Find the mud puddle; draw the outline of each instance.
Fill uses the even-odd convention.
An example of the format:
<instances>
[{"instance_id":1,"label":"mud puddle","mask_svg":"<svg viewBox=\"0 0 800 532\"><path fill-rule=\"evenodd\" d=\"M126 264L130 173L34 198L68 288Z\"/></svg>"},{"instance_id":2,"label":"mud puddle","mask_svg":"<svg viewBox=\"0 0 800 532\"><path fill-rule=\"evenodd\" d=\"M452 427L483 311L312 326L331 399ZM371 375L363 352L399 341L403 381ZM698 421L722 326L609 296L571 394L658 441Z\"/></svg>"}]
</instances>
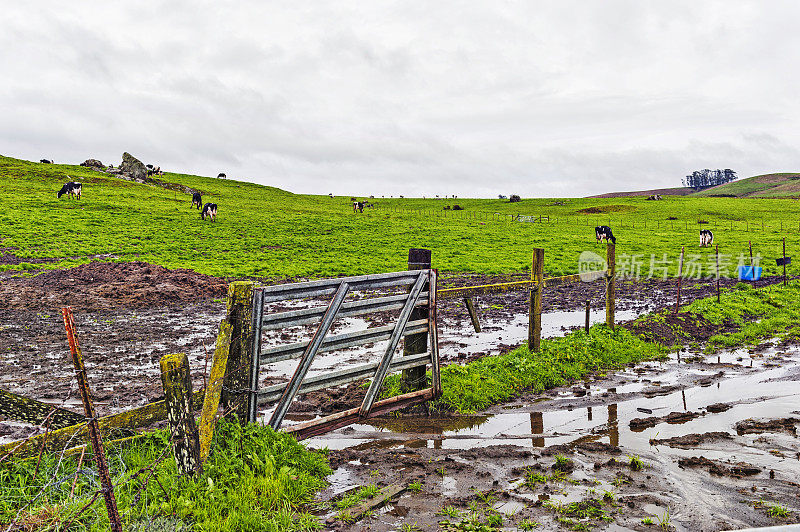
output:
<instances>
[{"instance_id":1,"label":"mud puddle","mask_svg":"<svg viewBox=\"0 0 800 532\"><path fill-rule=\"evenodd\" d=\"M619 372L601 381L585 382L578 397L575 387L566 387L489 409L481 415L439 419L423 418L382 419L356 425L308 441L311 446L335 449L334 457L362 457L358 464L338 462L337 475L347 474L351 483L410 482L415 479L424 483L426 496L405 495L398 503L419 523L435 523L448 504L466 511L472 503L487 511L504 512L506 522L518 523L527 518L558 528L558 519L574 519L566 509L596 499L615 525L635 530L646 530L648 519L657 526L665 521L675 530L721 530L786 522L769 517L764 509L773 503L793 511L792 523L798 519L800 487L800 446L794 430L800 426L800 349L768 347L757 354L741 348L706 357L676 353L668 362L643 364ZM533 488L524 484L526 470L550 477L556 454L567 456L574 464L566 480L541 482ZM414 521L409 518L384 514L363 522L373 530L390 530ZM741 421L752 418L756 420L784 420L780 423L749 423L756 433L737 434ZM642 471L633 471L628 463L634 455L646 465ZM654 418L653 426L640 430L632 420ZM485 490L495 493L493 503L485 505Z\"/></svg>"}]
</instances>

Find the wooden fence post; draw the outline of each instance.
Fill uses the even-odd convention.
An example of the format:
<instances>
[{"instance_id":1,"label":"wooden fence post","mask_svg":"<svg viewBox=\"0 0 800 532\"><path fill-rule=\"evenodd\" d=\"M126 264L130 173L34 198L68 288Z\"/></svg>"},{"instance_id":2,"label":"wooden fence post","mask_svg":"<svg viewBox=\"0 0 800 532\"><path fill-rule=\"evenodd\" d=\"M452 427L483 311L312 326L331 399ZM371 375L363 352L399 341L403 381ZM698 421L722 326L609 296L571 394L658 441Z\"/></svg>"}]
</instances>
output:
<instances>
[{"instance_id":1,"label":"wooden fence post","mask_svg":"<svg viewBox=\"0 0 800 532\"><path fill-rule=\"evenodd\" d=\"M424 389L427 385L425 366L407 369L402 371L402 380L404 388L411 391ZM428 348L428 332L405 335L404 343L403 356L425 353ZM431 269L431 250L411 248L408 253L408 270ZM427 307L416 307L412 311L408 321L415 321L429 318L429 312ZM435 287L429 287L429 290L435 290Z\"/></svg>"},{"instance_id":2,"label":"wooden fence post","mask_svg":"<svg viewBox=\"0 0 800 532\"><path fill-rule=\"evenodd\" d=\"M608 267L606 278L606 325L613 330L615 326L615 279L616 275L615 254L615 244L611 243L607 243L607 269Z\"/></svg>"},{"instance_id":3,"label":"wooden fence post","mask_svg":"<svg viewBox=\"0 0 800 532\"><path fill-rule=\"evenodd\" d=\"M786 255L785 236L782 240L782 246L783 268L783 285L786 286L787 284L786 261Z\"/></svg>"},{"instance_id":4,"label":"wooden fence post","mask_svg":"<svg viewBox=\"0 0 800 532\"><path fill-rule=\"evenodd\" d=\"M528 342L529 350L533 352L540 352L541 330L541 318L542 304L543 280L544 248L534 248L533 252L531 274L531 285L529 301L529 327Z\"/></svg>"},{"instance_id":5,"label":"wooden fence post","mask_svg":"<svg viewBox=\"0 0 800 532\"><path fill-rule=\"evenodd\" d=\"M481 328L478 315L475 307L474 302L472 297L464 297L463 300L465 304L473 325L475 332L479 333L481 332Z\"/></svg>"},{"instance_id":6,"label":"wooden fence post","mask_svg":"<svg viewBox=\"0 0 800 532\"><path fill-rule=\"evenodd\" d=\"M717 244L714 253L716 255L717 265L717 303L719 303L719 244Z\"/></svg>"},{"instance_id":7,"label":"wooden fence post","mask_svg":"<svg viewBox=\"0 0 800 532\"><path fill-rule=\"evenodd\" d=\"M590 327L590 300L587 299L585 305L586 308L585 313L585 332L588 334Z\"/></svg>"},{"instance_id":8,"label":"wooden fence post","mask_svg":"<svg viewBox=\"0 0 800 532\"><path fill-rule=\"evenodd\" d=\"M179 475L192 475L202 473L202 465L200 454L199 436L192 408L192 387L187 356L182 353L164 355L160 361L161 375L167 408L168 418L173 433L172 448Z\"/></svg>"},{"instance_id":9,"label":"wooden fence post","mask_svg":"<svg viewBox=\"0 0 800 532\"><path fill-rule=\"evenodd\" d=\"M231 326L226 320L222 320L217 338L216 345L200 418L199 434L200 440L200 459L202 465L208 457L214 429L214 422L219 406L231 340Z\"/></svg>"},{"instance_id":10,"label":"wooden fence post","mask_svg":"<svg viewBox=\"0 0 800 532\"><path fill-rule=\"evenodd\" d=\"M680 304L680 297L682 278L682 274L684 259L684 252L685 248L683 246L682 248L679 263L679 270L677 292L676 304L675 308L674 313L677 314Z\"/></svg>"},{"instance_id":11,"label":"wooden fence post","mask_svg":"<svg viewBox=\"0 0 800 532\"><path fill-rule=\"evenodd\" d=\"M252 348L252 316L254 281L237 281L230 284L228 289L227 312L226 321L231 324L231 337L230 346L222 393L222 403L230 412L236 415L241 422L246 422L248 413L250 396L249 391L253 357Z\"/></svg>"}]
</instances>

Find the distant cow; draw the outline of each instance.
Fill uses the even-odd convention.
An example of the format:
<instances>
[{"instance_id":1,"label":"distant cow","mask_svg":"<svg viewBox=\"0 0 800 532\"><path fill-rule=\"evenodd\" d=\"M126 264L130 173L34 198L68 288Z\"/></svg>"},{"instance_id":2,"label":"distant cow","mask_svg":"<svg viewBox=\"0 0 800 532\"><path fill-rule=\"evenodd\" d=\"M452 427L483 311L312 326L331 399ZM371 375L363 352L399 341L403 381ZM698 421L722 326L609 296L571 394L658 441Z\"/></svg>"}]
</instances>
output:
<instances>
[{"instance_id":1,"label":"distant cow","mask_svg":"<svg viewBox=\"0 0 800 532\"><path fill-rule=\"evenodd\" d=\"M148 176L157 175L163 175L163 173L160 168L160 166L158 167L154 167L151 165L146 165L148 166L147 173Z\"/></svg>"},{"instance_id":2,"label":"distant cow","mask_svg":"<svg viewBox=\"0 0 800 532\"><path fill-rule=\"evenodd\" d=\"M200 193L198 192L194 192L192 196L192 201L191 208L194 208L196 204L198 210L201 208L202 204L202 198Z\"/></svg>"},{"instance_id":3,"label":"distant cow","mask_svg":"<svg viewBox=\"0 0 800 532\"><path fill-rule=\"evenodd\" d=\"M363 213L364 205L365 207L365 202L355 201L353 203L353 212L358 212Z\"/></svg>"},{"instance_id":4,"label":"distant cow","mask_svg":"<svg viewBox=\"0 0 800 532\"><path fill-rule=\"evenodd\" d=\"M707 247L713 244L713 232L707 229L702 229L704 230L700 230L699 236L700 242L700 247Z\"/></svg>"},{"instance_id":5,"label":"distant cow","mask_svg":"<svg viewBox=\"0 0 800 532\"><path fill-rule=\"evenodd\" d=\"M216 216L217 212L217 204L211 203L206 203L203 207L201 213L201 217L204 221L208 217L211 221L215 221Z\"/></svg>"},{"instance_id":6,"label":"distant cow","mask_svg":"<svg viewBox=\"0 0 800 532\"><path fill-rule=\"evenodd\" d=\"M616 239L613 235L611 228L607 226L599 226L595 227L595 231L596 237L597 242L601 242L603 240L610 241L614 244L616 243Z\"/></svg>"},{"instance_id":7,"label":"distant cow","mask_svg":"<svg viewBox=\"0 0 800 532\"><path fill-rule=\"evenodd\" d=\"M662 200L662 198L660 194L654 194L656 195L651 195L646 198L648 200L653 201Z\"/></svg>"},{"instance_id":8,"label":"distant cow","mask_svg":"<svg viewBox=\"0 0 800 532\"><path fill-rule=\"evenodd\" d=\"M78 199L80 199L82 190L82 184L78 182L71 182L71 181L64 184L56 196L59 198L66 194L69 196L74 196Z\"/></svg>"},{"instance_id":9,"label":"distant cow","mask_svg":"<svg viewBox=\"0 0 800 532\"><path fill-rule=\"evenodd\" d=\"M45 159L41 159L40 162L40 163L47 164L53 164L52 161L52 160Z\"/></svg>"},{"instance_id":10,"label":"distant cow","mask_svg":"<svg viewBox=\"0 0 800 532\"><path fill-rule=\"evenodd\" d=\"M217 177L220 179L226 179L226 174L224 173L219 173Z\"/></svg>"}]
</instances>

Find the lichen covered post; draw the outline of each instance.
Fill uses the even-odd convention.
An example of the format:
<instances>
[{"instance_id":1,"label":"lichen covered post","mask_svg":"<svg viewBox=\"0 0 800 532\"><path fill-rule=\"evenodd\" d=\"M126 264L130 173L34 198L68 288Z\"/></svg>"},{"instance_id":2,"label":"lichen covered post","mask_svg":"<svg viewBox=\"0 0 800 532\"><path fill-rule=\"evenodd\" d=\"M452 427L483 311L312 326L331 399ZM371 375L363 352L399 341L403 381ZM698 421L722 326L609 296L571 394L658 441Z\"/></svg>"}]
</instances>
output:
<instances>
[{"instance_id":1,"label":"lichen covered post","mask_svg":"<svg viewBox=\"0 0 800 532\"><path fill-rule=\"evenodd\" d=\"M205 394L200 420L199 432L200 436L200 459L203 464L208 457L214 429L214 424L220 401L231 340L231 325L225 320L221 321L207 387Z\"/></svg>"},{"instance_id":2,"label":"lichen covered post","mask_svg":"<svg viewBox=\"0 0 800 532\"><path fill-rule=\"evenodd\" d=\"M529 326L528 345L531 352L540 352L541 328L542 294L544 285L543 280L544 249L538 248L534 248L533 252L531 274L531 280L529 302Z\"/></svg>"},{"instance_id":3,"label":"lichen covered post","mask_svg":"<svg viewBox=\"0 0 800 532\"><path fill-rule=\"evenodd\" d=\"M426 368L422 366L403 370L402 375L403 386L407 391L420 390L426 387ZM428 344L428 332L405 335L403 356L426 353ZM411 248L408 253L408 270L431 269L431 251L426 249L417 249ZM415 321L429 318L428 307L416 307L412 311L408 321ZM436 287L429 287L429 290L434 289Z\"/></svg>"},{"instance_id":4,"label":"lichen covered post","mask_svg":"<svg viewBox=\"0 0 800 532\"><path fill-rule=\"evenodd\" d=\"M250 380L252 368L252 338L253 332L252 317L254 282L250 281L237 281L229 284L226 321L231 324L231 339L222 393L222 402L228 411L237 416L240 421L244 422L247 418Z\"/></svg>"},{"instance_id":5,"label":"lichen covered post","mask_svg":"<svg viewBox=\"0 0 800 532\"><path fill-rule=\"evenodd\" d=\"M193 475L202 473L202 464L200 458L199 436L192 409L192 395L188 359L184 353L163 355L160 362L162 382L166 399L168 418L173 434L172 443L173 453L176 461L178 473L182 475Z\"/></svg>"},{"instance_id":6,"label":"lichen covered post","mask_svg":"<svg viewBox=\"0 0 800 532\"><path fill-rule=\"evenodd\" d=\"M611 243L607 243L607 268L608 268L606 276L606 325L613 330L615 326L615 280L616 276L615 253L615 244Z\"/></svg>"}]
</instances>

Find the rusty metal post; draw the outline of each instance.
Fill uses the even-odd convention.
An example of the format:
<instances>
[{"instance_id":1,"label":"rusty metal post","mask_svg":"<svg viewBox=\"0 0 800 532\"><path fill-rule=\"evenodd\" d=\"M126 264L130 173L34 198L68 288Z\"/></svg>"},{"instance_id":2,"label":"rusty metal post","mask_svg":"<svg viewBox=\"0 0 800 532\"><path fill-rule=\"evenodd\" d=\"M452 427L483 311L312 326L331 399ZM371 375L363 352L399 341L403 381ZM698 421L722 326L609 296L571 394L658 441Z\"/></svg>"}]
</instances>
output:
<instances>
[{"instance_id":1,"label":"rusty metal post","mask_svg":"<svg viewBox=\"0 0 800 532\"><path fill-rule=\"evenodd\" d=\"M231 324L231 339L221 399L224 406L242 422L247 419L249 411L250 388L253 359L252 347L253 343L253 330L252 317L254 282L250 281L238 281L230 284L228 289L227 312L226 321Z\"/></svg>"},{"instance_id":2,"label":"rusty metal post","mask_svg":"<svg viewBox=\"0 0 800 532\"><path fill-rule=\"evenodd\" d=\"M89 430L93 450L110 523L111 530L115 532L121 532L122 528L112 484L110 480L109 471L105 459L105 454L102 440L89 388L87 377L77 336L71 307L62 308L62 313L70 347L70 351L81 395Z\"/></svg>"},{"instance_id":3,"label":"rusty metal post","mask_svg":"<svg viewBox=\"0 0 800 532\"><path fill-rule=\"evenodd\" d=\"M611 243L607 243L607 268L608 268L606 276L606 325L613 330L615 326L615 280L616 276L615 253L615 244Z\"/></svg>"},{"instance_id":4,"label":"rusty metal post","mask_svg":"<svg viewBox=\"0 0 800 532\"><path fill-rule=\"evenodd\" d=\"M199 435L192 408L192 387L187 356L183 353L165 355L160 359L161 376L167 407L168 419L174 435L172 442L173 452L179 475L186 475L193 476L202 472L202 466L200 451Z\"/></svg>"},{"instance_id":5,"label":"rusty metal post","mask_svg":"<svg viewBox=\"0 0 800 532\"><path fill-rule=\"evenodd\" d=\"M421 390L425 388L427 383L425 366L402 370L403 387L407 390ZM428 347L428 332L406 335L404 341L403 356L425 353ZM431 269L432 259L431 250L411 248L408 253L408 270ZM427 307L417 307L412 310L408 321L429 320L429 311Z\"/></svg>"},{"instance_id":6,"label":"rusty metal post","mask_svg":"<svg viewBox=\"0 0 800 532\"><path fill-rule=\"evenodd\" d=\"M531 284L529 302L529 329L528 342L529 350L533 352L539 352L540 348L541 334L541 321L543 282L544 249L540 248L534 248L532 260L531 277Z\"/></svg>"},{"instance_id":7,"label":"rusty metal post","mask_svg":"<svg viewBox=\"0 0 800 532\"><path fill-rule=\"evenodd\" d=\"M680 297L682 278L682 272L684 260L684 247L682 247L679 263L679 269L677 293L676 305L675 307L674 314L677 314L680 304Z\"/></svg>"}]
</instances>

